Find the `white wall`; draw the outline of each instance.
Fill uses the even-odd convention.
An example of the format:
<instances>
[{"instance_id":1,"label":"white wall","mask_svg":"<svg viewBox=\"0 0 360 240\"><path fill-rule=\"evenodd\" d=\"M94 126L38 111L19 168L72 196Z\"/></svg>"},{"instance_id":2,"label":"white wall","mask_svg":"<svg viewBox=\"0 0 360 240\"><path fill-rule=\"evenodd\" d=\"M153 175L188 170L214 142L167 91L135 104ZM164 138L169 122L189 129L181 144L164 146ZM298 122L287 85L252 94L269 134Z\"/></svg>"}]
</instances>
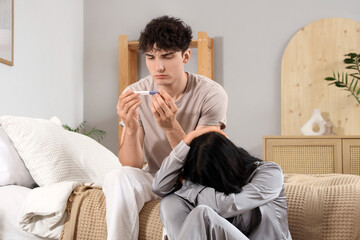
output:
<instances>
[{"instance_id":1,"label":"white wall","mask_svg":"<svg viewBox=\"0 0 360 240\"><path fill-rule=\"evenodd\" d=\"M14 13L15 30L14 35L14 66L10 66L0 63L0 115L15 115L48 118L56 114L64 123L75 125L83 121L83 30L84 26L83 17L83 0L15 0Z\"/></svg>"},{"instance_id":2,"label":"white wall","mask_svg":"<svg viewBox=\"0 0 360 240\"><path fill-rule=\"evenodd\" d=\"M130 40L137 40L140 31L151 18L166 14L182 18L187 23L192 26L195 36L198 31L207 31L210 36L215 38L215 80L223 84L229 96L228 123L227 133L234 142L258 156L262 157L262 135L277 135L281 134L280 77L281 59L285 48L290 39L300 28L313 21L329 17L345 17L360 21L360 0L339 1L335 0L306 0L300 1L278 0L269 1L263 0L228 0L224 1L212 0L189 0L177 1L159 0L153 1L141 0L137 1L111 0L100 1L92 0L86 0L84 4L85 33L84 42L85 59L84 66L84 118L92 125L106 130L108 134L103 143L113 151L117 152L117 124L116 107L118 92L118 79L117 38L118 34L127 34ZM141 63L140 76L146 73L145 65Z\"/></svg>"}]
</instances>

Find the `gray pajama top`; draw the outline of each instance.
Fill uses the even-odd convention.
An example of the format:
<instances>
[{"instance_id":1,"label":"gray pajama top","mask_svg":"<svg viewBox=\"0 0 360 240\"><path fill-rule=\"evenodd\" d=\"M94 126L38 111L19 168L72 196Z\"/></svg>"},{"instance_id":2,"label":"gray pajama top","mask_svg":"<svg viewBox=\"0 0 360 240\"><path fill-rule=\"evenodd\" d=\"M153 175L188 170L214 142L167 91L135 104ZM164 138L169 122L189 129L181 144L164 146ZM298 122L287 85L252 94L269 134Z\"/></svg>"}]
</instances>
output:
<instances>
[{"instance_id":1,"label":"gray pajama top","mask_svg":"<svg viewBox=\"0 0 360 240\"><path fill-rule=\"evenodd\" d=\"M173 192L177 195L187 200L195 206L200 205L205 205L210 207L216 211L219 215L227 219L250 239L292 239L288 227L287 208L284 183L284 177L280 166L272 162L259 162L257 169L251 175L240 193L225 194L210 187L206 187L186 180L179 190L175 190L178 175L181 171L190 148L184 141L181 141L163 161L161 167L155 176L152 186L153 192L162 197L163 197Z\"/></svg>"}]
</instances>

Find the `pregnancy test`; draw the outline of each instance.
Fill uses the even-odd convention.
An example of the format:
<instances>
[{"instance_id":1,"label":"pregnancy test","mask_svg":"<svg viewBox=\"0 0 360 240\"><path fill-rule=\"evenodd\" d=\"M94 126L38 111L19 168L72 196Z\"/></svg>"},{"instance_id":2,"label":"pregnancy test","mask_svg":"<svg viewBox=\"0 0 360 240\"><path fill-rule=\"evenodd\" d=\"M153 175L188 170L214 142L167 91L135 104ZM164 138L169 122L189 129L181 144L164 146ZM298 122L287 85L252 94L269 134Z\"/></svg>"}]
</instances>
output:
<instances>
[{"instance_id":1,"label":"pregnancy test","mask_svg":"<svg viewBox=\"0 0 360 240\"><path fill-rule=\"evenodd\" d=\"M155 94L160 92L156 91L134 91L134 93L137 93L141 95L155 95Z\"/></svg>"}]
</instances>

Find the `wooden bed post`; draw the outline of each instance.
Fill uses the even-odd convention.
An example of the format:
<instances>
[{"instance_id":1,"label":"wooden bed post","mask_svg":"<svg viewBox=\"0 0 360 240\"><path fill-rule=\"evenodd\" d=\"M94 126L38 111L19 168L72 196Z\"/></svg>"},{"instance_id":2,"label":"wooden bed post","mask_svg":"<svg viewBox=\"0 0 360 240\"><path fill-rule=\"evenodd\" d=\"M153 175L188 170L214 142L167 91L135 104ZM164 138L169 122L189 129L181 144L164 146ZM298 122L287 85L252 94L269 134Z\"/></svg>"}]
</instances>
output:
<instances>
[{"instance_id":1,"label":"wooden bed post","mask_svg":"<svg viewBox=\"0 0 360 240\"><path fill-rule=\"evenodd\" d=\"M119 96L124 90L127 86L137 81L137 46L134 47L132 43L128 41L127 35L120 35L118 39L118 56L119 58L118 62L119 76L118 82L119 82L118 88L119 86ZM118 131L118 145L119 147L121 136L122 128L119 124Z\"/></svg>"},{"instance_id":2,"label":"wooden bed post","mask_svg":"<svg viewBox=\"0 0 360 240\"><path fill-rule=\"evenodd\" d=\"M214 63L214 56L213 39L208 37L206 32L198 32L197 49L198 47L198 74L205 76L211 79L214 79L213 65Z\"/></svg>"}]
</instances>

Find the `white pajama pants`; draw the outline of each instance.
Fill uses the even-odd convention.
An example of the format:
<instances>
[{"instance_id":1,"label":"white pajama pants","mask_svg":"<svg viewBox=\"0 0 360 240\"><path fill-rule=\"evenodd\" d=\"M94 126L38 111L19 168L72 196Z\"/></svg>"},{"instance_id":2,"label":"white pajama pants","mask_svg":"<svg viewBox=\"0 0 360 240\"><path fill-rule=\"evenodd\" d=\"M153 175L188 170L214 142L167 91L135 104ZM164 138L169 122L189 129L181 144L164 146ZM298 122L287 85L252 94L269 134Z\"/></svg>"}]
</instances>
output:
<instances>
[{"instance_id":1,"label":"white pajama pants","mask_svg":"<svg viewBox=\"0 0 360 240\"><path fill-rule=\"evenodd\" d=\"M163 224L166 229L167 234L170 240L249 240L243 233L227 220L219 215L210 207L203 205L193 206L188 202L175 194L171 194L162 199L160 206L160 216Z\"/></svg>"},{"instance_id":2,"label":"white pajama pants","mask_svg":"<svg viewBox=\"0 0 360 240\"><path fill-rule=\"evenodd\" d=\"M121 169L117 169L110 172L106 175L103 186L103 190L106 200L106 209L107 231L108 232L107 239L110 240L137 240L139 233L139 213L146 202L160 198L152 192L152 188L153 176L147 172L141 169L129 167L122 167Z\"/></svg>"}]
</instances>

